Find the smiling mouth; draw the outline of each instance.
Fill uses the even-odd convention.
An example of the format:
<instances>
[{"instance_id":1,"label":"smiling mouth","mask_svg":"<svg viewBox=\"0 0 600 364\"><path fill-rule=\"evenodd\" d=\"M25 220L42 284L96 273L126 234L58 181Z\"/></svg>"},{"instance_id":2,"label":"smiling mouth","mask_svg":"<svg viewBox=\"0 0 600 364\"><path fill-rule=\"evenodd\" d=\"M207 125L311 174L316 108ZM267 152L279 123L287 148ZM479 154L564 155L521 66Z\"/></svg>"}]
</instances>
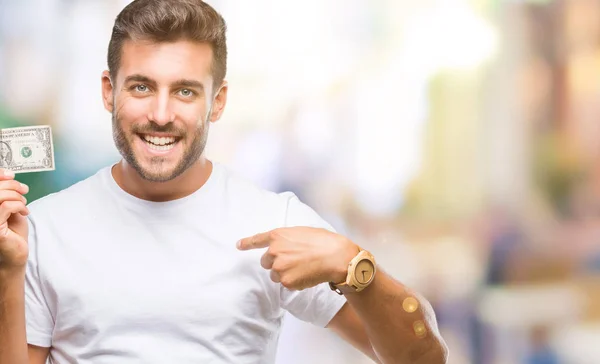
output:
<instances>
[{"instance_id":1,"label":"smiling mouth","mask_svg":"<svg viewBox=\"0 0 600 364\"><path fill-rule=\"evenodd\" d=\"M144 134L137 134L151 149L159 151L167 151L173 149L175 146L181 139L180 137L168 136L156 136Z\"/></svg>"}]
</instances>

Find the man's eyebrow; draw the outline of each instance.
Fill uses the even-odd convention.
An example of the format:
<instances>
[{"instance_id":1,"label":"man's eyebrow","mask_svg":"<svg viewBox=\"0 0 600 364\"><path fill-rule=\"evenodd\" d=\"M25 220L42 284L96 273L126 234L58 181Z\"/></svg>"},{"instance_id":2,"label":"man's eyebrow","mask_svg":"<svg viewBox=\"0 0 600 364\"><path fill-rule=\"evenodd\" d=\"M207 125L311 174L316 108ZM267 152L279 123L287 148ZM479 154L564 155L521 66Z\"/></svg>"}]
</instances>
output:
<instances>
[{"instance_id":1,"label":"man's eyebrow","mask_svg":"<svg viewBox=\"0 0 600 364\"><path fill-rule=\"evenodd\" d=\"M156 82L150 78L146 76L139 74L134 74L127 77L126 78L124 82L124 83L135 82L141 82L151 84L156 84Z\"/></svg>"},{"instance_id":2,"label":"man's eyebrow","mask_svg":"<svg viewBox=\"0 0 600 364\"><path fill-rule=\"evenodd\" d=\"M181 79L176 81L172 84L175 86L182 87L186 87L200 89L198 90L204 91L204 85L200 81L188 79Z\"/></svg>"}]
</instances>

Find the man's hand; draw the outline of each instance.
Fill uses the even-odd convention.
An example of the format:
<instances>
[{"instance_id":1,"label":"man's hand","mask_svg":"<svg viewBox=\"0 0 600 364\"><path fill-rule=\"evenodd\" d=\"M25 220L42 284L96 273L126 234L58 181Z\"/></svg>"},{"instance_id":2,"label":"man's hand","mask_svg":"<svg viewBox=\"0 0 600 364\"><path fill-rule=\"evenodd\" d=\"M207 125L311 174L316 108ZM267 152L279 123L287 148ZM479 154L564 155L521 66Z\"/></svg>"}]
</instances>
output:
<instances>
[{"instance_id":1,"label":"man's hand","mask_svg":"<svg viewBox=\"0 0 600 364\"><path fill-rule=\"evenodd\" d=\"M312 287L324 282L340 283L345 281L349 262L358 254L359 250L358 246L345 237L324 229L308 227L292 227L288 228L280 228L242 239L238 243L238 249L243 250L268 248L261 258L260 265L270 271L270 276L273 281L281 284L288 289L299 290Z\"/></svg>"},{"instance_id":2,"label":"man's hand","mask_svg":"<svg viewBox=\"0 0 600 364\"><path fill-rule=\"evenodd\" d=\"M14 180L14 173L8 170L0 169L0 269L20 269L26 265L28 254L27 240L28 232L28 227L26 217L29 213L24 195L28 192L28 187Z\"/></svg>"}]
</instances>

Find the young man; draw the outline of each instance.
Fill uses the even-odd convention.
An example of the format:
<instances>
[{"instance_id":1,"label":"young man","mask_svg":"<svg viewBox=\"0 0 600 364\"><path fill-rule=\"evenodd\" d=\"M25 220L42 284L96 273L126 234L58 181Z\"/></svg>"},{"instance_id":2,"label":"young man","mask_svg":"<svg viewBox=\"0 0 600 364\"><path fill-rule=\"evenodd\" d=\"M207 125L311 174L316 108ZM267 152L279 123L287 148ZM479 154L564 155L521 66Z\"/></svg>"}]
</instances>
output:
<instances>
[{"instance_id":1,"label":"young man","mask_svg":"<svg viewBox=\"0 0 600 364\"><path fill-rule=\"evenodd\" d=\"M427 301L377 268L374 258L347 238L336 233L315 212L290 193L277 194L260 189L234 176L218 163L207 160L203 154L210 124L221 118L227 99L225 22L215 10L201 0L136 0L126 7L116 19L108 51L108 70L102 74L102 94L105 107L112 115L114 141L124 159L65 190L26 205L27 186L19 184L9 170L2 171L0 189L0 364L52 363L273 363L284 309L303 320L333 330L378 363L446 363L447 349L437 329L434 314Z\"/></svg>"}]
</instances>

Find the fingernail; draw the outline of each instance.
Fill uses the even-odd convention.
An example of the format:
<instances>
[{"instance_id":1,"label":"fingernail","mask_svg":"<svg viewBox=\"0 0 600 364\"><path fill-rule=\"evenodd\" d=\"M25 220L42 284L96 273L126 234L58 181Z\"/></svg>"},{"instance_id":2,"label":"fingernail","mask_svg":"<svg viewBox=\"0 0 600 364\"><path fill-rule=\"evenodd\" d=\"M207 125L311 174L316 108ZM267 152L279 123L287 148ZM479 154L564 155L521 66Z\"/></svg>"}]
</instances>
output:
<instances>
[{"instance_id":1,"label":"fingernail","mask_svg":"<svg viewBox=\"0 0 600 364\"><path fill-rule=\"evenodd\" d=\"M15 173L11 170L5 169L4 171L4 175L7 177L14 177L15 175Z\"/></svg>"},{"instance_id":2,"label":"fingernail","mask_svg":"<svg viewBox=\"0 0 600 364\"><path fill-rule=\"evenodd\" d=\"M236 244L237 249L241 249L241 240L238 240Z\"/></svg>"},{"instance_id":3,"label":"fingernail","mask_svg":"<svg viewBox=\"0 0 600 364\"><path fill-rule=\"evenodd\" d=\"M22 188L26 191L30 191L29 190L28 186L22 183L20 183L21 187Z\"/></svg>"}]
</instances>

